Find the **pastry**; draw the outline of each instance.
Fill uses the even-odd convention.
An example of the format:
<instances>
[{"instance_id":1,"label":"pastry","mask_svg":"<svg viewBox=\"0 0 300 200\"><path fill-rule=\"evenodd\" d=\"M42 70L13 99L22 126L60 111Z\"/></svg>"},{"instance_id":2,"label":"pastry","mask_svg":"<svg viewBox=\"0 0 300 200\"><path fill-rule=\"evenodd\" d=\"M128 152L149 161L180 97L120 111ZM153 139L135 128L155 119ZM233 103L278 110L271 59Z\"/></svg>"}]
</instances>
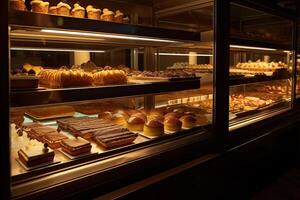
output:
<instances>
[{"instance_id":1,"label":"pastry","mask_svg":"<svg viewBox=\"0 0 300 200\"><path fill-rule=\"evenodd\" d=\"M162 122L158 120L153 119L148 121L147 122L144 126L144 134L148 136L159 136L164 134L164 126Z\"/></svg>"},{"instance_id":2,"label":"pastry","mask_svg":"<svg viewBox=\"0 0 300 200\"><path fill-rule=\"evenodd\" d=\"M144 113L138 112L135 113L130 116L133 117L138 117L142 119L146 122L147 121L147 117Z\"/></svg>"},{"instance_id":3,"label":"pastry","mask_svg":"<svg viewBox=\"0 0 300 200\"><path fill-rule=\"evenodd\" d=\"M86 9L88 18L91 19L100 20L101 14L101 10L99 9L94 8L93 6L89 5Z\"/></svg>"},{"instance_id":4,"label":"pastry","mask_svg":"<svg viewBox=\"0 0 300 200\"><path fill-rule=\"evenodd\" d=\"M91 144L87 141L86 140L77 138L78 139L66 139L61 141L62 151L63 151L73 156L77 156L82 154L89 153L91 152L91 148L92 148Z\"/></svg>"},{"instance_id":5,"label":"pastry","mask_svg":"<svg viewBox=\"0 0 300 200\"><path fill-rule=\"evenodd\" d=\"M40 146L32 146L30 147L18 150L18 153L19 159L22 163L28 167L32 167L38 165L50 162L54 160L54 151L47 148L44 148Z\"/></svg>"},{"instance_id":6,"label":"pastry","mask_svg":"<svg viewBox=\"0 0 300 200\"><path fill-rule=\"evenodd\" d=\"M11 88L16 89L23 88L28 88L32 89L34 88L38 88L38 85L39 81L38 77L34 76L24 75L12 75L10 79L11 87Z\"/></svg>"},{"instance_id":7,"label":"pastry","mask_svg":"<svg viewBox=\"0 0 300 200\"><path fill-rule=\"evenodd\" d=\"M117 10L114 16L114 21L119 23L123 23L123 21L124 15L121 11Z\"/></svg>"},{"instance_id":8,"label":"pastry","mask_svg":"<svg viewBox=\"0 0 300 200\"><path fill-rule=\"evenodd\" d=\"M57 14L63 16L70 16L70 12L71 8L68 4L61 2L57 4Z\"/></svg>"},{"instance_id":9,"label":"pastry","mask_svg":"<svg viewBox=\"0 0 300 200\"><path fill-rule=\"evenodd\" d=\"M134 133L131 132L125 129L112 129L108 131L100 131L95 133L95 135L96 135L94 139L101 145L106 148L113 148L128 145L132 143L137 138L138 134Z\"/></svg>"},{"instance_id":10,"label":"pastry","mask_svg":"<svg viewBox=\"0 0 300 200\"><path fill-rule=\"evenodd\" d=\"M49 106L51 107L37 108L30 109L26 111L26 115L28 115L33 118L37 120L43 120L56 118L69 117L73 116L75 114L75 110L70 106Z\"/></svg>"},{"instance_id":11,"label":"pastry","mask_svg":"<svg viewBox=\"0 0 300 200\"><path fill-rule=\"evenodd\" d=\"M123 23L129 23L130 22L130 18L128 16L124 16L123 19Z\"/></svg>"},{"instance_id":12,"label":"pastry","mask_svg":"<svg viewBox=\"0 0 300 200\"><path fill-rule=\"evenodd\" d=\"M44 13L46 14L48 13L49 3L50 2L44 2L41 0L34 0L30 2L32 8L32 12L40 13Z\"/></svg>"},{"instance_id":13,"label":"pastry","mask_svg":"<svg viewBox=\"0 0 300 200\"><path fill-rule=\"evenodd\" d=\"M57 133L56 129L52 128L53 127L43 126L38 126L36 127L30 128L29 132L28 130L27 132L27 136L31 139L35 139L41 142L45 143L44 138L45 135L50 134L55 134Z\"/></svg>"},{"instance_id":14,"label":"pastry","mask_svg":"<svg viewBox=\"0 0 300 200\"><path fill-rule=\"evenodd\" d=\"M60 148L61 146L61 141L65 139L67 139L69 138L59 133L55 132L53 133L47 134L43 136L43 142L47 143L50 148L55 149Z\"/></svg>"},{"instance_id":15,"label":"pastry","mask_svg":"<svg viewBox=\"0 0 300 200\"><path fill-rule=\"evenodd\" d=\"M145 122L146 121L142 118L137 116L131 116L127 121L127 128L131 131L143 131L144 126Z\"/></svg>"},{"instance_id":16,"label":"pastry","mask_svg":"<svg viewBox=\"0 0 300 200\"><path fill-rule=\"evenodd\" d=\"M71 14L73 17L82 18L86 17L85 16L85 8L81 7L77 2L75 5L74 3L74 8L72 9Z\"/></svg>"},{"instance_id":17,"label":"pastry","mask_svg":"<svg viewBox=\"0 0 300 200\"><path fill-rule=\"evenodd\" d=\"M97 72L93 74L93 84L97 86L102 85L108 85L119 84L123 84L127 83L127 77L123 70L103 70L98 72Z\"/></svg>"},{"instance_id":18,"label":"pastry","mask_svg":"<svg viewBox=\"0 0 300 200\"><path fill-rule=\"evenodd\" d=\"M180 131L182 126L182 122L177 118L175 117L168 117L164 122L164 129L167 131L172 131L170 132L176 131Z\"/></svg>"},{"instance_id":19,"label":"pastry","mask_svg":"<svg viewBox=\"0 0 300 200\"><path fill-rule=\"evenodd\" d=\"M113 113L108 111L104 112L98 115L98 118L101 118L107 120L111 120L113 115Z\"/></svg>"},{"instance_id":20,"label":"pastry","mask_svg":"<svg viewBox=\"0 0 300 200\"><path fill-rule=\"evenodd\" d=\"M26 10L25 1L23 0L11 0L9 1L10 3L10 9L24 11Z\"/></svg>"},{"instance_id":21,"label":"pastry","mask_svg":"<svg viewBox=\"0 0 300 200\"><path fill-rule=\"evenodd\" d=\"M114 12L110 11L110 10L106 8L104 9L103 10L103 14L101 16L101 20L106 21L113 21L114 19Z\"/></svg>"},{"instance_id":22,"label":"pastry","mask_svg":"<svg viewBox=\"0 0 300 200\"><path fill-rule=\"evenodd\" d=\"M190 115L185 115L183 116L179 119L182 123L182 127L185 128L189 129L195 127L196 125L197 119L194 117Z\"/></svg>"},{"instance_id":23,"label":"pastry","mask_svg":"<svg viewBox=\"0 0 300 200\"><path fill-rule=\"evenodd\" d=\"M165 117L165 118L172 117L179 118L184 114L177 112L170 112L166 114Z\"/></svg>"},{"instance_id":24,"label":"pastry","mask_svg":"<svg viewBox=\"0 0 300 200\"><path fill-rule=\"evenodd\" d=\"M51 6L49 9L49 14L57 15L58 14L57 10L57 6Z\"/></svg>"},{"instance_id":25,"label":"pastry","mask_svg":"<svg viewBox=\"0 0 300 200\"><path fill-rule=\"evenodd\" d=\"M111 120L112 122L119 125L126 126L126 122L127 116L123 115L125 114L120 113L116 113L112 115Z\"/></svg>"}]
</instances>

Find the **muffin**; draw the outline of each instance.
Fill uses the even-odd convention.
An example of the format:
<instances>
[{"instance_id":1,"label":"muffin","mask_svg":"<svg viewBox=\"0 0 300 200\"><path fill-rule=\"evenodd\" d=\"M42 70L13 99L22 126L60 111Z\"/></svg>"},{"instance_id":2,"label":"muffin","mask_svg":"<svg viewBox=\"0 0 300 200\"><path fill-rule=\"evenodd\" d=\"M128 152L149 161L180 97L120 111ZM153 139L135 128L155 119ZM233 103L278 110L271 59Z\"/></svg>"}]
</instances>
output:
<instances>
[{"instance_id":1,"label":"muffin","mask_svg":"<svg viewBox=\"0 0 300 200\"><path fill-rule=\"evenodd\" d=\"M70 16L70 12L71 8L68 4L61 2L57 4L57 14L63 16Z\"/></svg>"},{"instance_id":2,"label":"muffin","mask_svg":"<svg viewBox=\"0 0 300 200\"><path fill-rule=\"evenodd\" d=\"M143 131L144 126L145 122L145 120L141 118L136 116L134 116L130 117L127 121L127 128L131 131Z\"/></svg>"},{"instance_id":3,"label":"muffin","mask_svg":"<svg viewBox=\"0 0 300 200\"><path fill-rule=\"evenodd\" d=\"M185 115L183 116L179 119L182 123L182 127L185 128L189 129L195 127L197 122L197 119L194 117L190 115Z\"/></svg>"},{"instance_id":4,"label":"muffin","mask_svg":"<svg viewBox=\"0 0 300 200\"><path fill-rule=\"evenodd\" d=\"M123 23L123 21L124 15L121 11L117 10L114 16L114 21L119 23Z\"/></svg>"},{"instance_id":5,"label":"muffin","mask_svg":"<svg viewBox=\"0 0 300 200\"><path fill-rule=\"evenodd\" d=\"M10 9L17 10L25 11L26 9L26 8L24 0L12 0L8 1L10 2Z\"/></svg>"},{"instance_id":6,"label":"muffin","mask_svg":"<svg viewBox=\"0 0 300 200\"><path fill-rule=\"evenodd\" d=\"M84 18L85 16L85 8L81 7L77 2L75 5L74 3L74 8L72 9L71 14L73 17L80 18Z\"/></svg>"},{"instance_id":7,"label":"muffin","mask_svg":"<svg viewBox=\"0 0 300 200\"><path fill-rule=\"evenodd\" d=\"M159 136L164 134L164 126L162 122L158 120L152 119L154 120L149 120L144 126L144 134L150 136Z\"/></svg>"},{"instance_id":8,"label":"muffin","mask_svg":"<svg viewBox=\"0 0 300 200\"><path fill-rule=\"evenodd\" d=\"M101 14L101 10L99 9L94 8L93 6L89 5L86 9L88 18L91 19L100 20Z\"/></svg>"},{"instance_id":9,"label":"muffin","mask_svg":"<svg viewBox=\"0 0 300 200\"><path fill-rule=\"evenodd\" d=\"M101 20L106 21L114 21L114 12L110 11L110 10L106 8L104 9L103 10L103 14L101 16Z\"/></svg>"},{"instance_id":10,"label":"muffin","mask_svg":"<svg viewBox=\"0 0 300 200\"><path fill-rule=\"evenodd\" d=\"M180 131L182 126L182 122L177 118L173 117L168 117L170 118L166 118L166 120L164 122L164 127L165 131L169 131L173 132Z\"/></svg>"},{"instance_id":11,"label":"muffin","mask_svg":"<svg viewBox=\"0 0 300 200\"><path fill-rule=\"evenodd\" d=\"M49 14L57 15L58 14L57 11L57 7L55 6L51 6L49 9Z\"/></svg>"},{"instance_id":12,"label":"muffin","mask_svg":"<svg viewBox=\"0 0 300 200\"><path fill-rule=\"evenodd\" d=\"M44 2L40 0L34 0L30 2L32 8L32 12L40 13L44 13L46 14L48 13L49 3L50 2Z\"/></svg>"}]
</instances>

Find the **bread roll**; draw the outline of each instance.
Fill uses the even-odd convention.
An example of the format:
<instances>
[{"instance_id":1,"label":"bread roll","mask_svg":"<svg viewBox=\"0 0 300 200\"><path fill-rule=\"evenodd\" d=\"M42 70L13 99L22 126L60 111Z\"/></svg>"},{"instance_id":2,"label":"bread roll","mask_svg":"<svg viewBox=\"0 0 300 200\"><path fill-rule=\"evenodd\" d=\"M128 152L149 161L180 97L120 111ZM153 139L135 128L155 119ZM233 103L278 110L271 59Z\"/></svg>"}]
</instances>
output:
<instances>
[{"instance_id":1,"label":"bread roll","mask_svg":"<svg viewBox=\"0 0 300 200\"><path fill-rule=\"evenodd\" d=\"M145 120L141 118L136 116L133 116L129 118L127 122L127 128L131 131L143 131L144 126L145 122Z\"/></svg>"},{"instance_id":2,"label":"bread roll","mask_svg":"<svg viewBox=\"0 0 300 200\"><path fill-rule=\"evenodd\" d=\"M168 117L170 118L166 118L166 120L164 122L164 127L165 131L172 131L170 132L176 131L180 131L182 126L182 122L177 118L173 117Z\"/></svg>"},{"instance_id":3,"label":"bread roll","mask_svg":"<svg viewBox=\"0 0 300 200\"><path fill-rule=\"evenodd\" d=\"M159 136L164 134L164 126L162 122L158 120L152 119L154 120L149 120L144 126L144 134L150 136Z\"/></svg>"}]
</instances>

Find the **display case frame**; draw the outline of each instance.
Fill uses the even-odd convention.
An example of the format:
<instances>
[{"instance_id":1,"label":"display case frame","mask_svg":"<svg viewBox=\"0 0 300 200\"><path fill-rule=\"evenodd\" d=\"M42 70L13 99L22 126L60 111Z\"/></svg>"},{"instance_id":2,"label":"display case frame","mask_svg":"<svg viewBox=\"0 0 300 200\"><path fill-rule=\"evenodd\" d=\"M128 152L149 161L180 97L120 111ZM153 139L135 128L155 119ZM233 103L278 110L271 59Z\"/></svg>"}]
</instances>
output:
<instances>
[{"instance_id":1,"label":"display case frame","mask_svg":"<svg viewBox=\"0 0 300 200\"><path fill-rule=\"evenodd\" d=\"M296 106L295 102L295 84L296 72L297 40L295 36L297 34L296 30L297 24L295 14L287 14L282 11L277 12L277 10L246 1L230 0L232 1L214 0L214 59L215 69L213 73L214 79L213 121L213 133L209 140L218 142L217 148L221 153L230 147L233 143L238 144L250 139L249 135L243 138L243 134L250 132L246 129L252 126L252 130L257 125L261 125L267 121L273 121L268 118L253 124L240 128L236 132L240 133L236 138L230 134L228 129L229 123L228 115L223 113L229 113L229 105L228 98L223 97L229 95L230 80L229 79L229 44L232 42L236 44L258 44L253 41L231 38L229 35L229 20L223 19L229 19L230 7L231 2L242 5L265 11L275 14L286 17L294 21L293 30L293 74L292 109L283 111L275 115L279 118L285 116L280 114L286 113L291 114L294 110ZM158 37L184 40L184 39L197 41L201 37L196 33L191 33L178 31L178 37L172 32L172 37L169 38L170 30L140 26L134 25L122 25L124 28L123 32L119 32L114 24L110 24L106 26L104 22L98 22L105 27L101 32L105 31L123 34L136 34L140 36ZM11 196L10 158L9 151L7 151L10 147L10 139L8 134L1 134L0 139L1 152L5 152L1 158L0 171L4 186L1 199L9 199ZM9 68L1 67L1 86L0 90L3 96L1 99L0 109L5 117L2 123L2 132L8 133L10 128L9 121L10 99L11 92L9 89L9 76L10 72ZM4 43L1 42L1 56L4 66L9 66L9 47L8 24L9 14L8 10L4 9L5 12L1 12L2 19L7 19L0 22L0 26ZM173 83L169 83L164 89L152 85L148 88L154 87L153 91L160 92L164 91L167 92L166 88ZM258 45L272 47L285 47L262 42ZM155 143L142 147L146 149L149 147L154 148ZM185 146L191 141L183 141L181 146ZM101 172L110 175L113 171L110 170ZM8 8L7 1L5 1L3 6ZM169 141L176 143L176 137ZM23 189L15 187L12 191ZM23 183L24 188L28 187L27 183ZM142 93L137 92L130 95L137 95ZM202 149L196 145L195 150ZM46 194L44 189L40 194ZM190 84L193 85L194 81L190 81ZM89 177L84 177L86 182ZM147 35L143 34L146 29ZM160 154L158 151L154 156ZM71 24L73 19L69 19ZM258 135L252 134L253 137ZM59 183L56 187L60 187ZM38 193L36 197L40 197ZM181 88L186 90L186 87ZM112 97L118 97L116 95ZM182 149L186 151L188 149ZM118 179L118 177L113 178Z\"/></svg>"}]
</instances>

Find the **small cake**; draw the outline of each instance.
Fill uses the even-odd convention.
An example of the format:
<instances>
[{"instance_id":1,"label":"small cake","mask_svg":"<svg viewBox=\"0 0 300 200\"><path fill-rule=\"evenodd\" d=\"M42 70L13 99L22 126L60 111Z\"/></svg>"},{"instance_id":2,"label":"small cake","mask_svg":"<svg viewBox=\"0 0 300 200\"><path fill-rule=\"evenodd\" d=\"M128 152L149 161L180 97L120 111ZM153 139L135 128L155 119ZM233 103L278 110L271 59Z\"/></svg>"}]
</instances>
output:
<instances>
[{"instance_id":1,"label":"small cake","mask_svg":"<svg viewBox=\"0 0 300 200\"><path fill-rule=\"evenodd\" d=\"M69 138L59 133L50 133L52 134L48 134L43 137L44 141L44 142L48 144L50 148L55 149L56 149L61 147L61 141L65 139L67 139Z\"/></svg>"},{"instance_id":2,"label":"small cake","mask_svg":"<svg viewBox=\"0 0 300 200\"><path fill-rule=\"evenodd\" d=\"M130 116L133 117L138 117L142 119L146 122L147 120L147 116L145 114L138 112L135 113Z\"/></svg>"},{"instance_id":3,"label":"small cake","mask_svg":"<svg viewBox=\"0 0 300 200\"><path fill-rule=\"evenodd\" d=\"M10 3L10 7L11 9L16 10L24 11L26 10L25 1L23 0L11 0L9 1Z\"/></svg>"},{"instance_id":4,"label":"small cake","mask_svg":"<svg viewBox=\"0 0 300 200\"><path fill-rule=\"evenodd\" d=\"M72 9L71 14L73 17L82 18L86 17L85 16L85 8L81 7L77 2L75 5L74 3L74 8Z\"/></svg>"},{"instance_id":5,"label":"small cake","mask_svg":"<svg viewBox=\"0 0 300 200\"><path fill-rule=\"evenodd\" d=\"M93 6L89 5L86 9L88 18L91 19L100 20L101 14L101 10L99 9L94 8Z\"/></svg>"},{"instance_id":6,"label":"small cake","mask_svg":"<svg viewBox=\"0 0 300 200\"><path fill-rule=\"evenodd\" d=\"M153 120L149 120L144 126L144 134L150 136L159 136L164 134L164 126L162 122L158 120L152 119Z\"/></svg>"},{"instance_id":7,"label":"small cake","mask_svg":"<svg viewBox=\"0 0 300 200\"><path fill-rule=\"evenodd\" d=\"M168 117L170 118L166 118L166 120L164 122L164 128L166 131L170 131L172 132L176 131L180 131L182 126L182 123L178 118L174 117Z\"/></svg>"},{"instance_id":8,"label":"small cake","mask_svg":"<svg viewBox=\"0 0 300 200\"><path fill-rule=\"evenodd\" d=\"M57 15L58 14L57 11L57 6L51 6L49 9L49 14Z\"/></svg>"},{"instance_id":9,"label":"small cake","mask_svg":"<svg viewBox=\"0 0 300 200\"><path fill-rule=\"evenodd\" d=\"M189 129L195 127L196 125L197 119L193 116L189 115L185 115L181 117L180 120L182 123L182 127L185 128Z\"/></svg>"},{"instance_id":10,"label":"small cake","mask_svg":"<svg viewBox=\"0 0 300 200\"><path fill-rule=\"evenodd\" d=\"M127 128L131 131L143 131L144 126L145 122L145 120L141 118L136 116L133 116L129 118L127 122Z\"/></svg>"},{"instance_id":11,"label":"small cake","mask_svg":"<svg viewBox=\"0 0 300 200\"><path fill-rule=\"evenodd\" d=\"M31 146L26 148L26 147L19 150L18 151L19 160L25 165L28 167L32 167L38 165L50 162L54 160L54 151L49 149L46 147L43 148L42 146Z\"/></svg>"},{"instance_id":12,"label":"small cake","mask_svg":"<svg viewBox=\"0 0 300 200\"><path fill-rule=\"evenodd\" d=\"M44 13L46 14L48 13L49 3L50 2L44 2L41 0L34 0L30 2L32 8L32 12L40 13Z\"/></svg>"},{"instance_id":13,"label":"small cake","mask_svg":"<svg viewBox=\"0 0 300 200\"><path fill-rule=\"evenodd\" d=\"M114 15L115 17L114 12L110 11L110 10L106 8L104 9L103 10L103 14L101 16L101 20L106 21L113 21L114 19Z\"/></svg>"},{"instance_id":14,"label":"small cake","mask_svg":"<svg viewBox=\"0 0 300 200\"><path fill-rule=\"evenodd\" d=\"M79 139L79 138L77 139L66 139L61 141L62 151L63 151L73 156L77 156L85 153L89 153L90 152L92 147L90 143L87 141L83 139Z\"/></svg>"},{"instance_id":15,"label":"small cake","mask_svg":"<svg viewBox=\"0 0 300 200\"><path fill-rule=\"evenodd\" d=\"M114 21L119 23L123 23L124 14L119 10L117 10L114 16Z\"/></svg>"},{"instance_id":16,"label":"small cake","mask_svg":"<svg viewBox=\"0 0 300 200\"><path fill-rule=\"evenodd\" d=\"M178 112L170 112L166 114L165 117L165 118L172 117L178 118L182 117L183 114Z\"/></svg>"},{"instance_id":17,"label":"small cake","mask_svg":"<svg viewBox=\"0 0 300 200\"><path fill-rule=\"evenodd\" d=\"M61 2L57 4L57 14L63 16L70 16L70 12L71 8L68 4Z\"/></svg>"}]
</instances>

